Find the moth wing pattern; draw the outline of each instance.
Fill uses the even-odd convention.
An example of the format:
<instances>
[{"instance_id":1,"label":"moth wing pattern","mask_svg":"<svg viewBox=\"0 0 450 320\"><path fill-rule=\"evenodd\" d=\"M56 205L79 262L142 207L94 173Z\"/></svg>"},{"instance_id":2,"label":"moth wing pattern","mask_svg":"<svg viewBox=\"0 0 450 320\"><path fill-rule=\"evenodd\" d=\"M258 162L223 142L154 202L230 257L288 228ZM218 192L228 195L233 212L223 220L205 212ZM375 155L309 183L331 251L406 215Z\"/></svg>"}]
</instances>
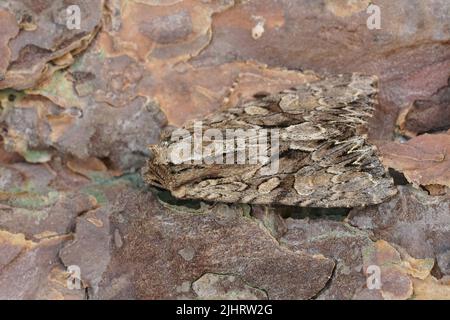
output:
<instances>
[{"instance_id":1,"label":"moth wing pattern","mask_svg":"<svg viewBox=\"0 0 450 320\"><path fill-rule=\"evenodd\" d=\"M173 161L172 152L185 143L184 139L175 140L168 133L159 145L151 146L152 157L144 170L144 177L148 183L171 191L174 196L183 199L196 199L232 203L273 204L315 207L355 207L381 203L396 193L392 178L387 173L376 153L376 148L368 142L367 123L378 103L376 77L353 74L345 74L328 77L271 95L257 97L253 100L242 102L238 106L214 113L202 119L202 129L217 133L214 139L208 139L199 146L201 152L189 155L180 163ZM266 161L258 161L248 152L242 152L236 144L226 137L227 130L242 130L247 147L258 147L258 133L268 132L267 140ZM196 137L195 122L191 122L181 130L186 137ZM239 155L245 158L240 164L221 163L211 156L237 160ZM278 166L276 172L269 168L277 158ZM212 143L224 146L217 154ZM275 130L277 140L273 140L274 134ZM227 145L236 147L227 149ZM270 153L274 148L278 152Z\"/></svg>"}]
</instances>

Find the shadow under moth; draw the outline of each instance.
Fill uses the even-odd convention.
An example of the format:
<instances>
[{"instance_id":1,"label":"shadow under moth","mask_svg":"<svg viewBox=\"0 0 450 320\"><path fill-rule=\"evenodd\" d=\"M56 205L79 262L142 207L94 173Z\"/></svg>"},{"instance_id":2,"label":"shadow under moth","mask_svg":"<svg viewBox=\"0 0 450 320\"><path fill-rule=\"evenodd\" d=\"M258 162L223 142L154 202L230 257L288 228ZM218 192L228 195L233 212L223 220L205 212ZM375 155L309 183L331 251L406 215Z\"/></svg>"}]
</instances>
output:
<instances>
[{"instance_id":1,"label":"shadow under moth","mask_svg":"<svg viewBox=\"0 0 450 320\"><path fill-rule=\"evenodd\" d=\"M143 171L145 181L152 185L169 190L177 198L233 203L274 204L315 207L355 207L381 203L396 193L392 178L388 174L377 156L375 147L368 142L367 131L367 122L377 104L376 78L357 74L348 74L329 77L270 95L256 95L253 100L242 102L238 106L219 111L199 121L189 123L184 127L163 135L161 144L150 147L152 157Z\"/></svg>"}]
</instances>

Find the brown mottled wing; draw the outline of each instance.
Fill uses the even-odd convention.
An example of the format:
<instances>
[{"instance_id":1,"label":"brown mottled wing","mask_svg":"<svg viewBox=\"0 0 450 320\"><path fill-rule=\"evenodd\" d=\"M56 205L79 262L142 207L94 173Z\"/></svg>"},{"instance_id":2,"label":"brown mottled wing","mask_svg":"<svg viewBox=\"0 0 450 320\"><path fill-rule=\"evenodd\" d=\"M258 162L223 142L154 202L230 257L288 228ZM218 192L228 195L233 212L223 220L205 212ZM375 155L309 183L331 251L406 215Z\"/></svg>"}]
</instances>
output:
<instances>
[{"instance_id":1,"label":"brown mottled wing","mask_svg":"<svg viewBox=\"0 0 450 320\"><path fill-rule=\"evenodd\" d=\"M298 87L243 103L237 107L216 113L203 120L203 132L208 129L216 129L224 133L224 142L226 146L225 130L230 129L243 129L246 133L256 130L277 130L279 139L278 171L268 170L274 162L251 161L248 154L245 164L205 164L206 158L196 158L196 163L175 164L171 161L170 152L179 142L167 135L159 145L150 147L154 155L144 170L145 179L148 183L170 190L174 196L179 198L226 202L238 202L260 204L276 204L317 207L354 207L380 203L396 193L392 180L386 172L375 153L375 147L368 143L366 125L377 103L376 78L354 74L334 76ZM185 135L194 135L194 124L185 126ZM246 140L249 145L258 141L256 136L250 133ZM224 157L238 151L224 148L223 153ZM272 135L267 140L272 142L267 148L274 148ZM206 148L210 143L203 142L201 148Z\"/></svg>"}]
</instances>

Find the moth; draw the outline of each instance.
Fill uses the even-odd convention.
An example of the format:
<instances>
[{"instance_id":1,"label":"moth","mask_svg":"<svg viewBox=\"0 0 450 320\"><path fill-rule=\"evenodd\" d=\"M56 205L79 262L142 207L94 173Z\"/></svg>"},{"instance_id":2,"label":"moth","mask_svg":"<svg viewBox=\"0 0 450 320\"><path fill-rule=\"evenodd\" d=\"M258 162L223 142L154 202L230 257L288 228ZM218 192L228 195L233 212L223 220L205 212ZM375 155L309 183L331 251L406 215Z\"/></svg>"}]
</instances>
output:
<instances>
[{"instance_id":1,"label":"moth","mask_svg":"<svg viewBox=\"0 0 450 320\"><path fill-rule=\"evenodd\" d=\"M152 156L143 171L145 181L151 185L169 190L177 198L233 203L270 204L310 207L355 207L381 203L396 193L393 181L377 156L375 147L368 142L367 123L377 105L377 81L375 77L358 74L347 74L328 77L271 95L258 94L252 100L242 102L235 107L221 110L204 118L200 121L190 122L182 128L166 133L159 145L149 146Z\"/></svg>"}]
</instances>

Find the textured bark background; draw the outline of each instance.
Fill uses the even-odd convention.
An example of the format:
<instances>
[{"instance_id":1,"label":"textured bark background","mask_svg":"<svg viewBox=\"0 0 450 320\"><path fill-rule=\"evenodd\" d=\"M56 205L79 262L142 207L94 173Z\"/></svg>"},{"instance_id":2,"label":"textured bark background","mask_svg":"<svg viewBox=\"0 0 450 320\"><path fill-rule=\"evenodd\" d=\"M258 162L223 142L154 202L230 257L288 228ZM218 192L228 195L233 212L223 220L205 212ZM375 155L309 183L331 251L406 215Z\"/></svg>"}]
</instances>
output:
<instances>
[{"instance_id":1,"label":"textured bark background","mask_svg":"<svg viewBox=\"0 0 450 320\"><path fill-rule=\"evenodd\" d=\"M450 149L450 3L446 0L323 0L319 1L227 0L72 0L2 0L0 8L0 298L18 299L201 298L308 299L423 299L450 298L450 164L448 160ZM162 130L205 116L223 105L232 106L258 92L273 93L329 74L356 72L379 76L380 105L370 123L370 136L381 152L383 164L391 168L400 193L381 205L341 212L311 209L214 204L177 200L144 185L138 172L150 154L147 145L157 143ZM381 266L382 288L370 291L366 285L366 269L373 264ZM81 7L81 29L69 30L66 25L66 7L72 3ZM370 2L381 8L381 30L369 30L366 25ZM82 289L70 290L66 281L70 264L81 268Z\"/></svg>"}]
</instances>

